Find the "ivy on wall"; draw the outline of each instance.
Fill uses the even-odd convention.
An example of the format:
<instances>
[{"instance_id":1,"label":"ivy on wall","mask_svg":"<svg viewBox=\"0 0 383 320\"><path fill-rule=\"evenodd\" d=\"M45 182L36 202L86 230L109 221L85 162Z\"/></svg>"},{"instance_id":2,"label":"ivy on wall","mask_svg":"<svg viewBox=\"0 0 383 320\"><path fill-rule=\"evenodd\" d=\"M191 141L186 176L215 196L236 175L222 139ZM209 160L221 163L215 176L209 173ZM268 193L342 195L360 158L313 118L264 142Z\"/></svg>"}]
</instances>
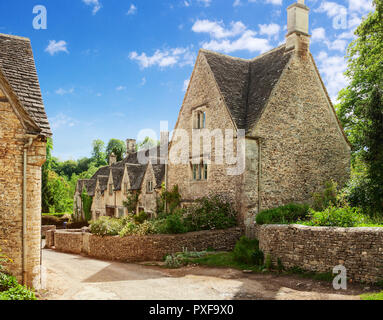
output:
<instances>
[{"instance_id":1,"label":"ivy on wall","mask_svg":"<svg viewBox=\"0 0 383 320\"><path fill-rule=\"evenodd\" d=\"M93 199L91 196L89 196L85 188L84 188L81 195L82 205L82 206L86 221L90 221L92 219L91 210Z\"/></svg>"}]
</instances>

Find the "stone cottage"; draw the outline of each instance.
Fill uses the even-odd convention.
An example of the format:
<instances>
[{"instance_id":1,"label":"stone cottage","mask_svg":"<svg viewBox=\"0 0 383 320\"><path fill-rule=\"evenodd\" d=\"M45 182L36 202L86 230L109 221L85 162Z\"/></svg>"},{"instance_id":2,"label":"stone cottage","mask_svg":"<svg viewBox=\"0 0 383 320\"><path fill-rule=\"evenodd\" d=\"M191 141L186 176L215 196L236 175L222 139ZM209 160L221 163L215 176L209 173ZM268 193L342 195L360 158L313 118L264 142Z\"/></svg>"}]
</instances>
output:
<instances>
[{"instance_id":1,"label":"stone cottage","mask_svg":"<svg viewBox=\"0 0 383 320\"><path fill-rule=\"evenodd\" d=\"M210 132L214 130L244 131L245 158L244 171L237 175L228 175L228 168L233 167L225 161L221 164L203 159L202 154L197 158L193 155L187 163L177 164L169 163L167 181L169 188L177 183L185 204L192 202L197 198L212 193L224 193L233 200L240 214L240 222L249 228L254 224L255 216L261 210L278 206L293 202L308 202L315 191L322 188L323 183L332 179L342 185L349 179L350 165L350 145L343 131L309 48L310 39L309 30L309 10L303 0L288 7L288 28L285 43L253 59L248 60L236 58L205 50L200 50L178 118L175 130L182 129L191 137L206 129ZM192 140L184 142L174 135L169 150L170 155L187 150L192 155ZM216 148L213 142L208 160L214 160ZM232 145L237 146L238 138L235 134Z\"/></svg>"},{"instance_id":2,"label":"stone cottage","mask_svg":"<svg viewBox=\"0 0 383 320\"><path fill-rule=\"evenodd\" d=\"M143 211L155 217L157 210L157 200L164 180L165 168L165 164L160 164L159 157L159 148L155 148L154 153L149 150L137 152L135 139L127 139L127 152L126 156L122 161L118 162L113 154L109 157L109 165L101 168L88 180L78 180L74 198L74 211L77 217L85 218L85 214L81 195L85 189L88 195L92 197L92 204L90 214L92 219L96 219L101 216L120 217L124 217L131 213L124 205L128 197L133 197L138 193L138 201L135 210L137 212ZM145 156L149 161L145 164L141 164L140 157L140 152L144 152ZM151 157L150 154L157 154Z\"/></svg>"},{"instance_id":3,"label":"stone cottage","mask_svg":"<svg viewBox=\"0 0 383 320\"><path fill-rule=\"evenodd\" d=\"M14 261L7 266L18 280L29 286L38 287L40 279L41 215L41 167L46 159L46 145L47 137L51 136L51 132L45 111L34 61L30 40L26 38L0 34L0 247L5 255Z\"/></svg>"}]
</instances>

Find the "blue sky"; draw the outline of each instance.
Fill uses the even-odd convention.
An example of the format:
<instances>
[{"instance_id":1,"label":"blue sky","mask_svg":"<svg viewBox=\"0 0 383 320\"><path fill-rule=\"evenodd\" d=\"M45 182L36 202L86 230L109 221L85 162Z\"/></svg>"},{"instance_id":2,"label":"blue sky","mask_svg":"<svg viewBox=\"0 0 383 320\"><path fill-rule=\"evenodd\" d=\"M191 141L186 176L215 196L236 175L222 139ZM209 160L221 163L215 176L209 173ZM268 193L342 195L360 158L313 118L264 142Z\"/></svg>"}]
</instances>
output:
<instances>
[{"instance_id":1,"label":"blue sky","mask_svg":"<svg viewBox=\"0 0 383 320\"><path fill-rule=\"evenodd\" d=\"M70 0L0 0L0 32L28 37L31 39L47 114L54 134L54 155L63 160L74 159L90 155L93 139L101 139L106 142L111 138L136 138L140 130L147 128L160 132L160 121L169 120L169 129L173 130L198 51L201 47L243 58L252 58L282 43L286 32L287 17L286 9L294 0ZM311 49L331 97L335 101L338 91L346 85L346 80L342 74L346 67L345 50L353 37L353 31L366 13L371 10L371 0L339 0L335 1L305 0L310 9L310 32L312 36ZM32 23L36 15L32 11L37 4L47 8L47 30L34 30Z\"/></svg>"}]
</instances>

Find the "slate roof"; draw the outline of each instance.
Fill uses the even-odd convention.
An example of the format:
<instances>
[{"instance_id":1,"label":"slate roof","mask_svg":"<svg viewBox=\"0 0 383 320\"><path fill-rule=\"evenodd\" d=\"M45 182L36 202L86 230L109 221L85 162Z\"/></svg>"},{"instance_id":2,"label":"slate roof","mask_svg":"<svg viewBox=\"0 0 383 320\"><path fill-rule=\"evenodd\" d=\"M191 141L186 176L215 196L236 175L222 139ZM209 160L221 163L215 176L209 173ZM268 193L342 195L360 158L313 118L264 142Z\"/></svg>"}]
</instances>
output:
<instances>
[{"instance_id":1,"label":"slate roof","mask_svg":"<svg viewBox=\"0 0 383 320\"><path fill-rule=\"evenodd\" d=\"M293 52L285 53L285 45L282 45L254 59L250 60L235 58L214 52L205 50L200 51L205 57L212 71L218 86L225 100L225 102L238 129L245 129L247 133L256 123L266 106L267 102L274 87L277 83Z\"/></svg>"},{"instance_id":2,"label":"slate roof","mask_svg":"<svg viewBox=\"0 0 383 320\"><path fill-rule=\"evenodd\" d=\"M78 180L76 190L81 193L84 187L85 187L89 196L94 196L95 194L96 180L94 179L81 179L83 180Z\"/></svg>"},{"instance_id":3,"label":"slate roof","mask_svg":"<svg viewBox=\"0 0 383 320\"><path fill-rule=\"evenodd\" d=\"M108 187L108 184L109 176L105 176L99 175L101 176L97 176L97 180L98 179L101 192L104 193L105 189L106 191Z\"/></svg>"},{"instance_id":4,"label":"slate roof","mask_svg":"<svg viewBox=\"0 0 383 320\"><path fill-rule=\"evenodd\" d=\"M127 168L129 177L131 190L139 190L141 187L142 182L145 172L147 168L147 165L146 165L127 164Z\"/></svg>"},{"instance_id":5,"label":"slate roof","mask_svg":"<svg viewBox=\"0 0 383 320\"><path fill-rule=\"evenodd\" d=\"M52 134L46 114L42 97L31 45L30 39L9 35L0 34L0 70L17 96L22 106L28 114L41 130L41 135L46 136L51 136Z\"/></svg>"},{"instance_id":6,"label":"slate roof","mask_svg":"<svg viewBox=\"0 0 383 320\"><path fill-rule=\"evenodd\" d=\"M77 191L81 192L84 183L87 183L88 194L93 196L95 193L96 180L98 179L102 193L108 188L108 179L111 171L112 171L114 190L121 190L125 167L127 168L129 177L131 190L137 190L141 189L141 186L148 164L139 164L139 152L130 154L124 159L110 166L105 166L98 169L96 173L92 176L90 180L79 180L77 184ZM154 173L155 173L157 187L161 186L165 171L165 165L153 164ZM158 155L157 157L149 159L152 163L159 161L160 147L155 147ZM151 151L147 150L145 151L145 156L149 157Z\"/></svg>"}]
</instances>

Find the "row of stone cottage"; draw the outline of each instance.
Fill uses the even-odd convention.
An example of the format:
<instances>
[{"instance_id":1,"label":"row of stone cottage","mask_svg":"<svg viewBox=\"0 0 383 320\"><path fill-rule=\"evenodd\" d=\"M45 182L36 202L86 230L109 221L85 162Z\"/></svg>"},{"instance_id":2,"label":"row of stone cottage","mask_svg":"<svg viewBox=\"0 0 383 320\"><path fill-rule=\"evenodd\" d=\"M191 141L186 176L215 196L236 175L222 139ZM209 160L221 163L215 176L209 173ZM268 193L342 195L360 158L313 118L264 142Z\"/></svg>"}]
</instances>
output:
<instances>
[{"instance_id":1,"label":"row of stone cottage","mask_svg":"<svg viewBox=\"0 0 383 320\"><path fill-rule=\"evenodd\" d=\"M139 157L139 152L136 151L136 141L132 139L127 139L127 152L125 158L121 161L117 162L114 153L109 158L109 165L101 168L90 179L78 180L75 193L74 212L77 217L85 218L82 199L81 195L84 191L93 198L91 209L91 213L92 219L96 219L101 216L118 217L123 217L133 213L128 211L124 204L128 196L132 196L138 193L139 195L136 212L144 211L152 216L156 215L157 209L157 199L160 195L165 174L165 164L160 163L160 157L150 158L149 155L153 151L140 151L145 152L148 159L147 164L140 164ZM155 148L157 153L161 148Z\"/></svg>"}]
</instances>

